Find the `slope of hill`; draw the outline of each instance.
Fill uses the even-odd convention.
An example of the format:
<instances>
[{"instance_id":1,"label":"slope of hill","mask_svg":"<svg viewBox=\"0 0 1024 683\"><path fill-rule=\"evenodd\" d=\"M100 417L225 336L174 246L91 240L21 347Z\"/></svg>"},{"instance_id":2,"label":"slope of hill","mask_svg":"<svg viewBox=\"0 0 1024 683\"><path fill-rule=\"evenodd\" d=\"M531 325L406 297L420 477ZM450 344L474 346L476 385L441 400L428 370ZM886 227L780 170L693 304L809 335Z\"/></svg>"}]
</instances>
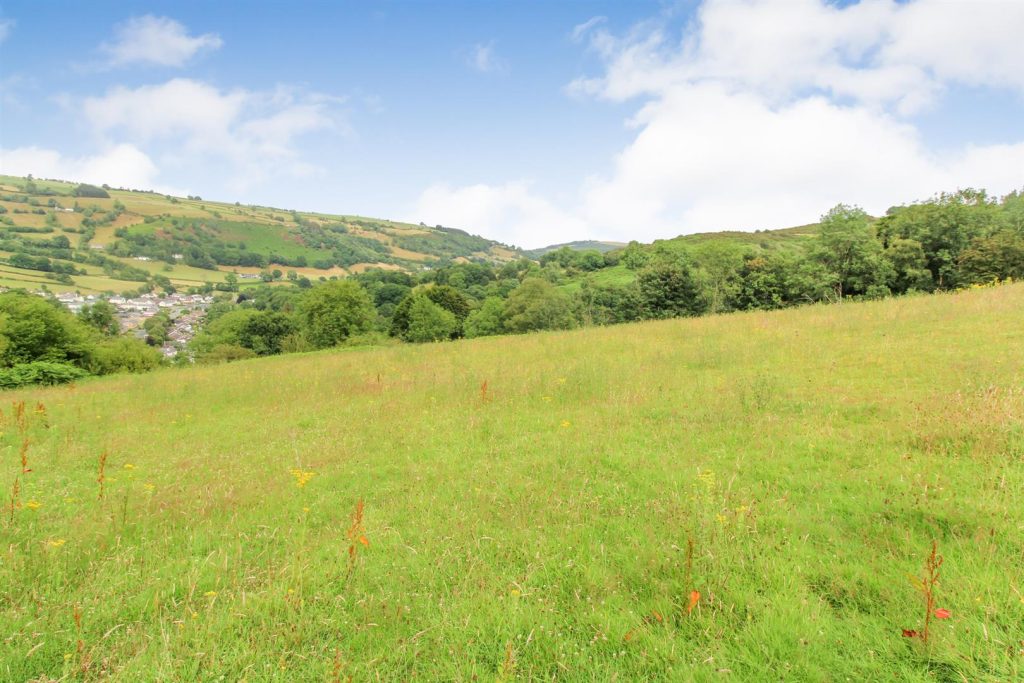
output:
<instances>
[{"instance_id":1,"label":"slope of hill","mask_svg":"<svg viewBox=\"0 0 1024 683\"><path fill-rule=\"evenodd\" d=\"M372 268L415 270L445 262L505 262L520 256L516 249L459 230L360 217L302 212L167 196L154 193L95 188L91 194L108 196L75 196L77 184L0 176L0 258L9 261L0 267L0 284L10 286L47 284L52 290L121 291L158 274L180 288L225 281L227 275L258 280L261 272L290 271L307 278L342 275ZM10 256L18 251L56 260L58 268L45 271L10 263ZM67 272L68 278L53 277L68 266L77 272ZM75 250L92 256L75 258Z\"/></svg>"},{"instance_id":2,"label":"slope of hill","mask_svg":"<svg viewBox=\"0 0 1024 683\"><path fill-rule=\"evenodd\" d=\"M625 247L627 243L619 242L588 240L583 240L551 245L536 249L526 250L522 253L530 259L538 259L545 254L563 248L568 248L574 250L581 251L592 250L604 253Z\"/></svg>"},{"instance_id":3,"label":"slope of hill","mask_svg":"<svg viewBox=\"0 0 1024 683\"><path fill-rule=\"evenodd\" d=\"M1024 285L963 292L429 345L314 353L86 381L76 387L7 393L3 444L10 456L0 475L8 507L3 516L0 678L7 680L95 679L228 680L502 679L643 680L1019 680L1024 674L1020 501L1024 491L1024 408L1020 360L1024 353ZM920 636L927 620L919 580L934 541L944 561L932 608L927 645Z\"/></svg>"}]
</instances>

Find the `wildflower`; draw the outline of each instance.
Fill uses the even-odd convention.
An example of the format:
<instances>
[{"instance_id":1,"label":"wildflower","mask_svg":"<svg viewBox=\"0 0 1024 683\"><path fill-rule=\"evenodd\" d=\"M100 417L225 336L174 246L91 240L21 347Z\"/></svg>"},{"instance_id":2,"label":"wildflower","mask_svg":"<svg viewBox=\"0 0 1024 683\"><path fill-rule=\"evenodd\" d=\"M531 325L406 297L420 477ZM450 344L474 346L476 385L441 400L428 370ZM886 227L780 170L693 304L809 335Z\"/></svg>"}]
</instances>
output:
<instances>
[{"instance_id":1,"label":"wildflower","mask_svg":"<svg viewBox=\"0 0 1024 683\"><path fill-rule=\"evenodd\" d=\"M716 520L721 524L725 524L727 520L725 516L721 514L717 514L716 516Z\"/></svg>"},{"instance_id":2,"label":"wildflower","mask_svg":"<svg viewBox=\"0 0 1024 683\"><path fill-rule=\"evenodd\" d=\"M698 603L700 599L701 595L699 591L694 590L690 592L689 601L687 611L688 615L693 610Z\"/></svg>"},{"instance_id":3,"label":"wildflower","mask_svg":"<svg viewBox=\"0 0 1024 683\"><path fill-rule=\"evenodd\" d=\"M217 595L217 591L206 591L204 594L205 597L214 597Z\"/></svg>"},{"instance_id":4,"label":"wildflower","mask_svg":"<svg viewBox=\"0 0 1024 683\"><path fill-rule=\"evenodd\" d=\"M135 469L135 465L131 463L126 463L123 465L123 469L127 470L131 470Z\"/></svg>"},{"instance_id":5,"label":"wildflower","mask_svg":"<svg viewBox=\"0 0 1024 683\"><path fill-rule=\"evenodd\" d=\"M513 597L518 597L522 594L521 593L520 591L516 589L512 589L509 594Z\"/></svg>"},{"instance_id":6,"label":"wildflower","mask_svg":"<svg viewBox=\"0 0 1024 683\"><path fill-rule=\"evenodd\" d=\"M948 619L951 615L950 611L943 608L939 608L934 611L934 616L939 619Z\"/></svg>"},{"instance_id":7,"label":"wildflower","mask_svg":"<svg viewBox=\"0 0 1024 683\"><path fill-rule=\"evenodd\" d=\"M35 510L39 509L42 505L39 501L34 500L30 500L25 503L25 507L30 509Z\"/></svg>"},{"instance_id":8,"label":"wildflower","mask_svg":"<svg viewBox=\"0 0 1024 683\"><path fill-rule=\"evenodd\" d=\"M52 539L47 542L47 545L51 547L58 548L62 546L66 543L65 539Z\"/></svg>"},{"instance_id":9,"label":"wildflower","mask_svg":"<svg viewBox=\"0 0 1024 683\"><path fill-rule=\"evenodd\" d=\"M563 428L567 428L571 426L571 422L567 420L562 420L561 423L561 427Z\"/></svg>"},{"instance_id":10,"label":"wildflower","mask_svg":"<svg viewBox=\"0 0 1024 683\"><path fill-rule=\"evenodd\" d=\"M152 483L148 482L143 485L145 490L149 492L151 492L155 489L155 485Z\"/></svg>"},{"instance_id":11,"label":"wildflower","mask_svg":"<svg viewBox=\"0 0 1024 683\"><path fill-rule=\"evenodd\" d=\"M312 471L304 471L298 468L292 468L290 471L295 480L297 487L302 488L317 474Z\"/></svg>"},{"instance_id":12,"label":"wildflower","mask_svg":"<svg viewBox=\"0 0 1024 683\"><path fill-rule=\"evenodd\" d=\"M304 513L306 513L310 512L310 508L308 507L303 507L302 509Z\"/></svg>"}]
</instances>

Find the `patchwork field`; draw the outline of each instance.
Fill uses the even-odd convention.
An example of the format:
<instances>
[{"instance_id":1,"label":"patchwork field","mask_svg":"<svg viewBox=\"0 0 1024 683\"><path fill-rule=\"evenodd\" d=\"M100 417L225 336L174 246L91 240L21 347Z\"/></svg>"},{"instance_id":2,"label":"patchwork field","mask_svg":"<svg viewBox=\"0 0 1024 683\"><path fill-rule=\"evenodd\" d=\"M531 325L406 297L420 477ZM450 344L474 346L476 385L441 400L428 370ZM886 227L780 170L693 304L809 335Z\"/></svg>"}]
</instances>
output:
<instances>
[{"instance_id":1,"label":"patchwork field","mask_svg":"<svg viewBox=\"0 0 1024 683\"><path fill-rule=\"evenodd\" d=\"M26 390L5 394L0 481L6 501L0 524L0 680L629 680L1012 681L1024 675L1024 286L1015 285L950 294L448 343L326 352L86 381L72 388ZM942 560L937 583L923 580L933 544Z\"/></svg>"},{"instance_id":2,"label":"patchwork field","mask_svg":"<svg viewBox=\"0 0 1024 683\"><path fill-rule=\"evenodd\" d=\"M357 216L324 214L167 196L148 192L109 189L109 197L75 196L76 184L0 175L0 237L4 252L22 252L66 260L68 248L105 256L149 257L161 268L171 255L198 249L189 272L185 263L176 263L170 271L160 271L175 287L186 288L222 283L229 272L296 270L312 280L379 267L412 271L444 262L465 262L472 258L487 263L500 263L520 258L522 254L496 242L457 231ZM109 278L107 283L72 275L73 288L85 293L120 292L139 288L139 280ZM33 288L36 283L33 278L5 277L3 286ZM55 237L67 237L68 245L51 245ZM132 260L119 259L137 268L153 270ZM256 257L242 260L239 253Z\"/></svg>"}]
</instances>

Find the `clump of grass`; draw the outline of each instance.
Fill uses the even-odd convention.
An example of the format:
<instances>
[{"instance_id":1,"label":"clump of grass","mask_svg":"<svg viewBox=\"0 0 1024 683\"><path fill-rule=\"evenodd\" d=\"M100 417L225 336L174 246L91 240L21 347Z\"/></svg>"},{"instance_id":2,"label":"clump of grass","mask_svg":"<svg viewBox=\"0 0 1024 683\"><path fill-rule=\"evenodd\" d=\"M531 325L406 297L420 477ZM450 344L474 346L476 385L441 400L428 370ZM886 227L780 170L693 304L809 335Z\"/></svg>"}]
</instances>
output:
<instances>
[{"instance_id":1,"label":"clump of grass","mask_svg":"<svg viewBox=\"0 0 1024 683\"><path fill-rule=\"evenodd\" d=\"M35 409L35 417L44 428L49 428L49 421L47 411L44 404L41 402L37 402Z\"/></svg>"}]
</instances>

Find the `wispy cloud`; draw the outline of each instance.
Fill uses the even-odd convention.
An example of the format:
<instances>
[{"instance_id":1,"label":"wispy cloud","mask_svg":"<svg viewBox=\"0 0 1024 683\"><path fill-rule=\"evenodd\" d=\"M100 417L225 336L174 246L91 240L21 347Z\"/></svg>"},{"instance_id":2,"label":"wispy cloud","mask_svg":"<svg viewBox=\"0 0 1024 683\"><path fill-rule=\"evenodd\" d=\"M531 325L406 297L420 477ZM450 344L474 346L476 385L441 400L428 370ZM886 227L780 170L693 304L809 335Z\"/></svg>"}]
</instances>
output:
<instances>
[{"instance_id":1,"label":"wispy cloud","mask_svg":"<svg viewBox=\"0 0 1024 683\"><path fill-rule=\"evenodd\" d=\"M106 59L104 66L115 67L143 64L180 68L200 52L219 49L224 42L214 33L192 36L184 25L170 18L147 15L140 17L134 17L114 27L115 39L111 42L102 44L99 49Z\"/></svg>"},{"instance_id":2,"label":"wispy cloud","mask_svg":"<svg viewBox=\"0 0 1024 683\"><path fill-rule=\"evenodd\" d=\"M571 39L575 42L581 41L592 28L607 21L607 17L603 16L595 16L574 27L570 35Z\"/></svg>"},{"instance_id":3,"label":"wispy cloud","mask_svg":"<svg viewBox=\"0 0 1024 683\"><path fill-rule=\"evenodd\" d=\"M494 40L486 44L477 44L471 51L467 62L470 67L481 73L486 73L503 72L507 70L507 63L497 54L494 44Z\"/></svg>"},{"instance_id":4,"label":"wispy cloud","mask_svg":"<svg viewBox=\"0 0 1024 683\"><path fill-rule=\"evenodd\" d=\"M15 24L14 20L8 19L0 19L0 44L3 44L9 36Z\"/></svg>"}]
</instances>

